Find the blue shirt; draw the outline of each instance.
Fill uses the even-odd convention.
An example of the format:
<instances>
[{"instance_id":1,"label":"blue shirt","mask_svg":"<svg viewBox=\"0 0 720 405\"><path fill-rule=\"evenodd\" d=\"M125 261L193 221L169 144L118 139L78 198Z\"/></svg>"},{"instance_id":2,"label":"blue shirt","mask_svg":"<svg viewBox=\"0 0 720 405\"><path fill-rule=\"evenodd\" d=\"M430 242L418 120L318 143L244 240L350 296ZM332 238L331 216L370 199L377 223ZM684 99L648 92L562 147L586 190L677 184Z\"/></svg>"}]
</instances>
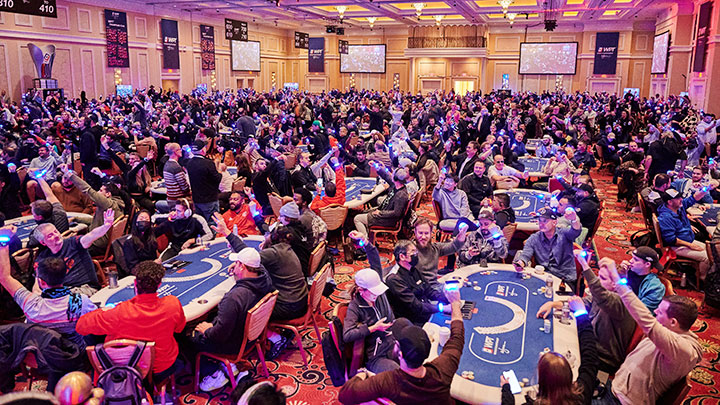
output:
<instances>
[{"instance_id":1,"label":"blue shirt","mask_svg":"<svg viewBox=\"0 0 720 405\"><path fill-rule=\"evenodd\" d=\"M545 145L541 143L541 144L536 150L536 156L539 157L544 158L548 158L556 155L558 151L558 149L557 145L551 143L550 145L546 146Z\"/></svg>"},{"instance_id":2,"label":"blue shirt","mask_svg":"<svg viewBox=\"0 0 720 405\"><path fill-rule=\"evenodd\" d=\"M523 250L519 252L516 258L523 261L526 264L530 263L534 256L536 264L544 266L547 271L567 282L577 280L577 274L574 255L573 254L573 242L581 234L581 229L568 228L562 227L556 227L555 233L552 238L548 239L543 232L536 232L529 237L526 241Z\"/></svg>"},{"instance_id":3,"label":"blue shirt","mask_svg":"<svg viewBox=\"0 0 720 405\"><path fill-rule=\"evenodd\" d=\"M693 187L692 179L679 179L672 182L671 187L681 192L682 196L685 198L690 196L694 196L700 186L696 183L695 187ZM706 204L713 204L713 199L708 192L703 198L697 201L697 203Z\"/></svg>"},{"instance_id":4,"label":"blue shirt","mask_svg":"<svg viewBox=\"0 0 720 405\"><path fill-rule=\"evenodd\" d=\"M689 243L694 242L694 234L687 214L686 209L697 202L692 195L682 200L682 205L676 213L671 210L664 204L658 208L658 220L661 234L664 244L671 246L675 246L676 238Z\"/></svg>"}]
</instances>

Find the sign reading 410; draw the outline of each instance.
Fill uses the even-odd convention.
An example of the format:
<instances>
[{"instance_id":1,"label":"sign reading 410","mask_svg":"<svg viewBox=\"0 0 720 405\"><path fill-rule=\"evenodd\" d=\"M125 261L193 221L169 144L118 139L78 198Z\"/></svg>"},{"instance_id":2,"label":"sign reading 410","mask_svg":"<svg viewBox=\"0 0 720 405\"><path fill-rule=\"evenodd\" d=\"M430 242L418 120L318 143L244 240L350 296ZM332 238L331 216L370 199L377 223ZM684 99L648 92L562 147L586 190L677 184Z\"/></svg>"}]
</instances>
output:
<instances>
[{"instance_id":1,"label":"sign reading 410","mask_svg":"<svg viewBox=\"0 0 720 405\"><path fill-rule=\"evenodd\" d=\"M56 0L0 0L0 12L6 12L47 17L57 18L57 13Z\"/></svg>"}]
</instances>

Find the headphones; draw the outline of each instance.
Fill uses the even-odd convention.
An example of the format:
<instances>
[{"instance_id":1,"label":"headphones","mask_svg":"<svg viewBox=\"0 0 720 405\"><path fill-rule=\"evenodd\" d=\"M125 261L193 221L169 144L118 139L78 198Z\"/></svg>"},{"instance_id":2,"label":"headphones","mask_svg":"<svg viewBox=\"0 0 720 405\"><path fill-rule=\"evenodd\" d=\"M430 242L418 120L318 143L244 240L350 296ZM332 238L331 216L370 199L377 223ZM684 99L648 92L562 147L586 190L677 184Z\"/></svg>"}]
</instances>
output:
<instances>
[{"instance_id":1,"label":"headphones","mask_svg":"<svg viewBox=\"0 0 720 405\"><path fill-rule=\"evenodd\" d=\"M186 198L181 198L183 199L178 200L184 202L187 208L186 209L184 212L184 217L187 218L191 217L193 213L192 209L190 208L191 206L189 202Z\"/></svg>"}]
</instances>

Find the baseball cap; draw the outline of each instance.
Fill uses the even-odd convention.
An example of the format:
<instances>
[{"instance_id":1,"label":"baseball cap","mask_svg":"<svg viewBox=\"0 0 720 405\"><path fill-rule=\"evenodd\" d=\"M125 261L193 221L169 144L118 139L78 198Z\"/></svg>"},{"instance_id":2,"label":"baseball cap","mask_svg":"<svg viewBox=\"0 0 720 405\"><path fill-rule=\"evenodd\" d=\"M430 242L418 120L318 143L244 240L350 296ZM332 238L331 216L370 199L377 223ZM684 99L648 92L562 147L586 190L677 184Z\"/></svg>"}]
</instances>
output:
<instances>
[{"instance_id":1,"label":"baseball cap","mask_svg":"<svg viewBox=\"0 0 720 405\"><path fill-rule=\"evenodd\" d=\"M288 218L292 218L296 219L299 218L300 214L299 213L299 209L298 205L294 202L289 202L281 207L279 211L280 215L284 216Z\"/></svg>"},{"instance_id":2,"label":"baseball cap","mask_svg":"<svg viewBox=\"0 0 720 405\"><path fill-rule=\"evenodd\" d=\"M681 193L675 189L671 188L668 188L661 196L664 202L667 202L673 199L682 197Z\"/></svg>"},{"instance_id":3,"label":"baseball cap","mask_svg":"<svg viewBox=\"0 0 720 405\"><path fill-rule=\"evenodd\" d=\"M546 134L541 138L543 139L547 139L552 140L552 137L550 135Z\"/></svg>"},{"instance_id":4,"label":"baseball cap","mask_svg":"<svg viewBox=\"0 0 720 405\"><path fill-rule=\"evenodd\" d=\"M549 219L556 220L558 216L556 212L550 208L548 207L544 207L537 211L537 216Z\"/></svg>"},{"instance_id":5,"label":"baseball cap","mask_svg":"<svg viewBox=\"0 0 720 405\"><path fill-rule=\"evenodd\" d=\"M430 352L431 344L427 333L420 327L413 324L406 318L400 318L395 320L392 326L388 329L399 344L403 358L409 367L415 368L420 367L427 358Z\"/></svg>"},{"instance_id":6,"label":"baseball cap","mask_svg":"<svg viewBox=\"0 0 720 405\"><path fill-rule=\"evenodd\" d=\"M663 267L659 261L659 257L657 253L653 248L646 246L642 246L635 249L632 253L633 255L647 262L651 263L652 267L659 271L663 271Z\"/></svg>"},{"instance_id":7,"label":"baseball cap","mask_svg":"<svg viewBox=\"0 0 720 405\"><path fill-rule=\"evenodd\" d=\"M261 263L261 259L258 251L250 247L246 247L239 252L230 254L228 259L234 262L238 261L247 266L256 268L260 267Z\"/></svg>"},{"instance_id":8,"label":"baseball cap","mask_svg":"<svg viewBox=\"0 0 720 405\"><path fill-rule=\"evenodd\" d=\"M202 140L198 139L193 142L193 150L198 151L202 149L206 146L206 143Z\"/></svg>"},{"instance_id":9,"label":"baseball cap","mask_svg":"<svg viewBox=\"0 0 720 405\"><path fill-rule=\"evenodd\" d=\"M355 275L354 279L357 286L368 290L372 293L378 296L386 292L388 288L381 280L379 275L376 271L369 268L359 270Z\"/></svg>"}]
</instances>

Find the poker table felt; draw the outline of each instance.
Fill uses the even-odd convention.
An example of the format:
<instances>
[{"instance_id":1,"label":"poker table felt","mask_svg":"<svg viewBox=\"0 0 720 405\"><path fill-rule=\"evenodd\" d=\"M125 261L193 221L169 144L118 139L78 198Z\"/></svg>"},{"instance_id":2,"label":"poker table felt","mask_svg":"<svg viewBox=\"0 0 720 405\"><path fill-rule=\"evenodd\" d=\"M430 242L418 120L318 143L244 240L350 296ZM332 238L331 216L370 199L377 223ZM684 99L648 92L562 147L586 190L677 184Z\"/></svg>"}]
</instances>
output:
<instances>
[{"instance_id":1,"label":"poker table felt","mask_svg":"<svg viewBox=\"0 0 720 405\"><path fill-rule=\"evenodd\" d=\"M516 216L516 222L518 226L517 230L528 231L538 231L538 223L534 214L541 208L549 204L551 195L550 193L538 190L522 189L511 189L509 190L496 190L493 194L498 194L505 193L509 195L511 200L511 204Z\"/></svg>"},{"instance_id":2,"label":"poker table felt","mask_svg":"<svg viewBox=\"0 0 720 405\"><path fill-rule=\"evenodd\" d=\"M704 204L702 205L696 205L692 207L688 208L688 214L693 215L699 216L699 219L702 224L705 225L711 236L718 224L718 214L720 214L720 204Z\"/></svg>"},{"instance_id":3,"label":"poker table felt","mask_svg":"<svg viewBox=\"0 0 720 405\"><path fill-rule=\"evenodd\" d=\"M526 170L531 177L547 177L543 170L549 159L545 158L531 157L519 157L518 161L524 165Z\"/></svg>"},{"instance_id":4,"label":"poker table felt","mask_svg":"<svg viewBox=\"0 0 720 405\"><path fill-rule=\"evenodd\" d=\"M382 182L378 186L376 178L360 177L348 177L345 179L346 183L346 202L344 206L351 209L361 207L379 195L387 189L388 185ZM362 190L373 190L369 193L362 193Z\"/></svg>"},{"instance_id":5,"label":"poker table felt","mask_svg":"<svg viewBox=\"0 0 720 405\"><path fill-rule=\"evenodd\" d=\"M541 305L551 300L537 290L544 285L548 273L537 274L530 268L526 273L532 275L528 280L519 278L512 265L491 264L484 268L477 265L464 267L442 278L443 282L450 279L466 279L471 282L478 282L477 287L462 286L460 293L463 300L475 302L475 310L471 319L464 321L465 335L465 344L458 368L451 386L451 396L467 403L499 403L501 396L500 376L503 371L513 370L520 382L527 378L526 386L516 398L519 402L525 393L537 384L536 369L540 353L547 349L563 354L571 353L569 360L576 377L579 364L579 346L575 321L563 325L558 317L552 316L551 334L543 332L544 320L535 317ZM449 327L450 316L436 313L424 328L430 336L442 326ZM434 358L441 350L437 342L433 342L430 359ZM474 371L474 380L465 379L461 376L463 371ZM556 289L560 282L559 278L553 277ZM497 274L481 274L489 270Z\"/></svg>"},{"instance_id":6,"label":"poker table felt","mask_svg":"<svg viewBox=\"0 0 720 405\"><path fill-rule=\"evenodd\" d=\"M32 215L6 220L6 225L13 225L17 227L16 235L23 243L24 246L29 239L30 233L36 228L37 224ZM67 212L68 219L71 220L75 218L82 219L86 221L92 221L92 215L83 213ZM75 224L71 222L70 227L72 230L84 224Z\"/></svg>"},{"instance_id":7,"label":"poker table felt","mask_svg":"<svg viewBox=\"0 0 720 405\"><path fill-rule=\"evenodd\" d=\"M208 251L198 247L185 250L175 257L163 262L167 264L177 260L191 262L178 269L166 269L166 273L158 292L158 296L174 295L179 299L184 311L187 321L199 318L217 305L225 294L235 283L233 277L227 271L232 262L227 257L232 252L227 243L225 238L219 238L210 243ZM135 276L128 276L118 281L118 288L112 289L108 287L103 288L91 297L92 301L103 307L111 306L130 299L136 295L133 289ZM243 239L248 246L257 249L264 238L259 236L250 236Z\"/></svg>"}]
</instances>

